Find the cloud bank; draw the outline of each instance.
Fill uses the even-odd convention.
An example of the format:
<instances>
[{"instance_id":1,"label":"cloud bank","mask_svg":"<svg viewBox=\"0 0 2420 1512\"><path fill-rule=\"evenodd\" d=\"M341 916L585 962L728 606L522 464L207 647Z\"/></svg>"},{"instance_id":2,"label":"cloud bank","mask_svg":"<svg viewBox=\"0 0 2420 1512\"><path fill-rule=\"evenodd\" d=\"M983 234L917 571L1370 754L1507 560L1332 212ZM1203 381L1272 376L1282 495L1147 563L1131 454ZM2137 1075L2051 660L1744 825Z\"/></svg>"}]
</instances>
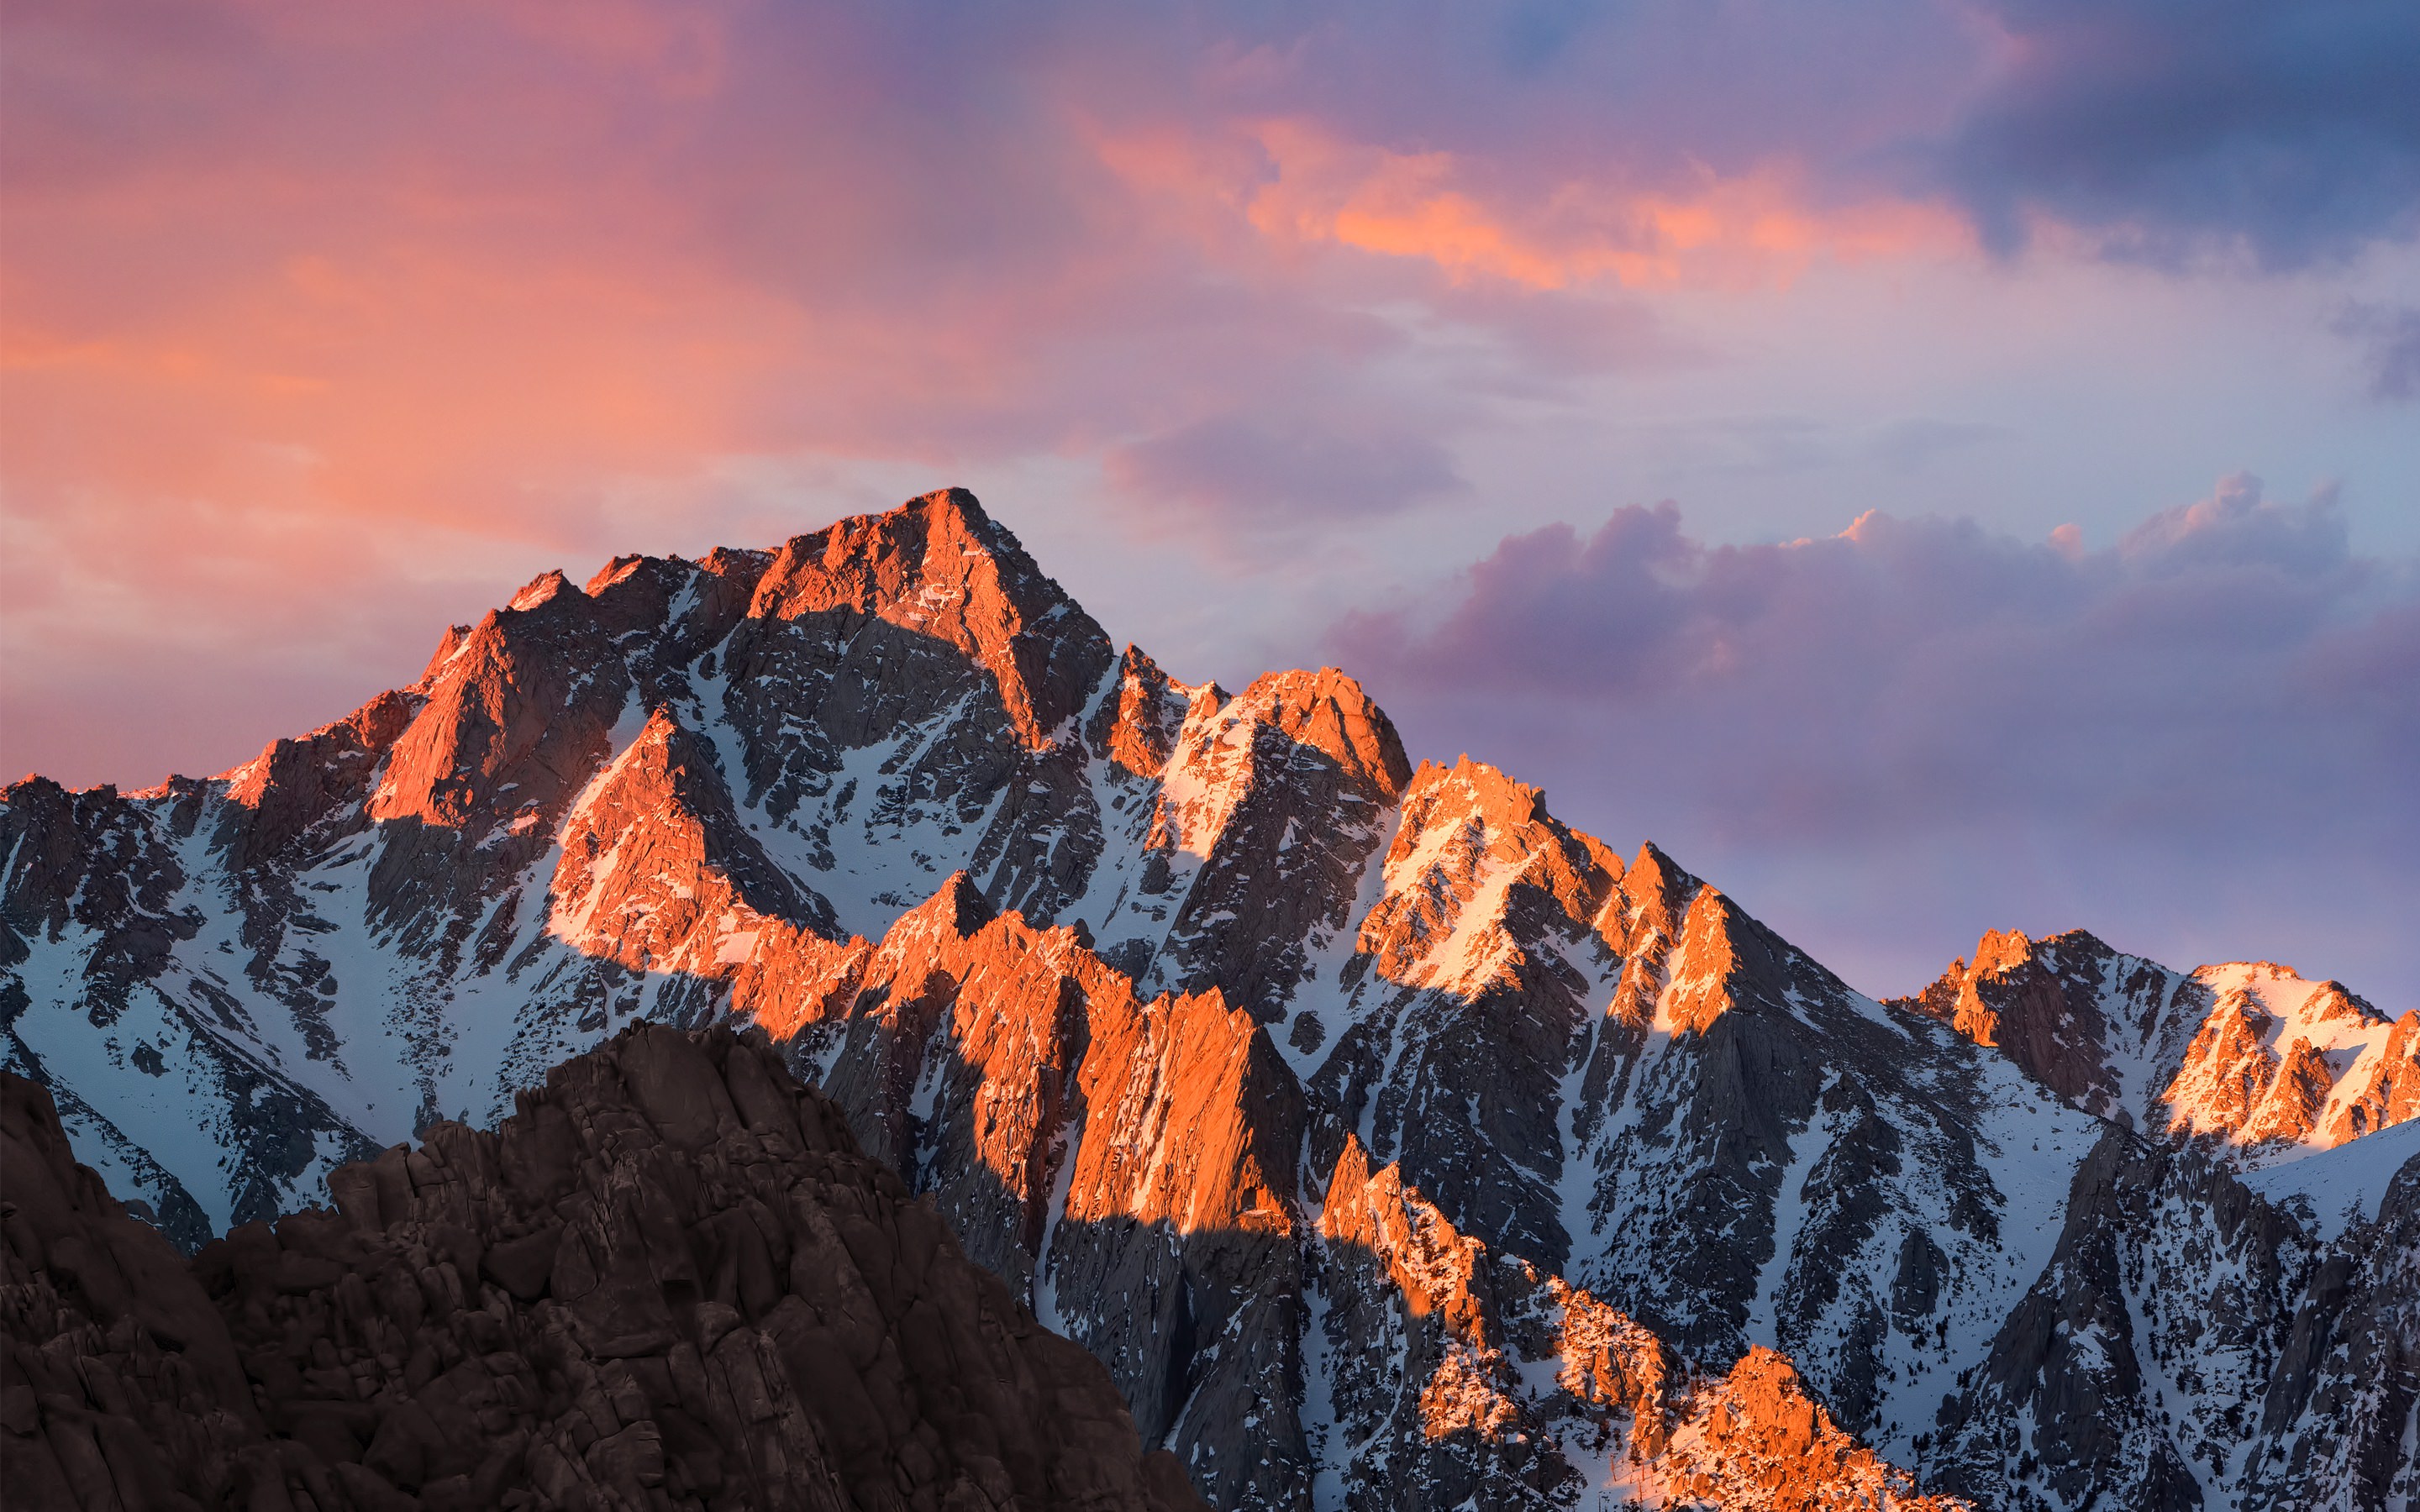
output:
<instances>
[{"instance_id":1,"label":"cloud bank","mask_svg":"<svg viewBox=\"0 0 2420 1512\"><path fill-rule=\"evenodd\" d=\"M1464 574L1445 602L1347 617L1332 633L1333 655L1363 674L1418 747L1448 755L1461 747L1546 786L1558 810L1621 840L1656 837L1822 955L1898 992L1986 927L2093 928L2118 945L2181 964L2267 951L2408 1007L2420 952L2412 924L2412 856L2419 853L2420 566L2353 554L2332 499L2278 504L2240 476L2201 501L2155 515L2110 547L2086 550L2071 530L2028 545L1954 520L1867 515L1838 537L1769 546L1709 547L1687 534L1675 507L1625 508L1587 534L1562 525L1510 538Z\"/></svg>"}]
</instances>

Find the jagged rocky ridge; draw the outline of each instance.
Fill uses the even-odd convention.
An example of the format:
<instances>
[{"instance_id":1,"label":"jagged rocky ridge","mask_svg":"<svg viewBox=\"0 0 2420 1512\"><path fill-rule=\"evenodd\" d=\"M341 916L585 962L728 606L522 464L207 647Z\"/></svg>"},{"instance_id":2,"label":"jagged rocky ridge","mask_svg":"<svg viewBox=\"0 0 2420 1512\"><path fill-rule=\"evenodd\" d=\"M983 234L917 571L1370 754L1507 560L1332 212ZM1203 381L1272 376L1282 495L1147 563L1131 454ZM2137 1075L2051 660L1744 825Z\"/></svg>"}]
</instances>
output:
<instances>
[{"instance_id":1,"label":"jagged rocky ridge","mask_svg":"<svg viewBox=\"0 0 2420 1512\"><path fill-rule=\"evenodd\" d=\"M0 1395L11 1506L23 1508L318 1507L323 1512L488 1507L898 1509L1068 1508L1193 1512L1202 1505L1171 1456L1146 1450L1100 1365L1044 1328L997 1279L964 1257L930 1200L912 1200L891 1169L862 1155L832 1103L796 1086L775 1057L718 1029L691 1035L649 1025L563 1065L492 1134L440 1122L423 1142L332 1173L335 1206L239 1227L186 1262L158 1232L125 1217L90 1170L73 1164L50 1101L35 1084L0 1072Z\"/></svg>"},{"instance_id":2,"label":"jagged rocky ridge","mask_svg":"<svg viewBox=\"0 0 2420 1512\"><path fill-rule=\"evenodd\" d=\"M2309 981L2273 963L2233 963L2180 973L2115 950L2085 931L2074 931L2038 943L2016 932L1989 932L1978 944L1971 966L1962 958L1922 994L1891 1005L1936 1017L1979 1043L1995 1047L2075 1106L2132 1127L2199 1139L2241 1167L2255 1167L2334 1146L2411 1119L2420 1108L2420 1011L2392 1022L2335 980Z\"/></svg>"},{"instance_id":3,"label":"jagged rocky ridge","mask_svg":"<svg viewBox=\"0 0 2420 1512\"><path fill-rule=\"evenodd\" d=\"M2233 1188L2253 1217L2211 1239L2136 1190L2201 1193L2410 1115L2420 1030L2273 967L2173 973L2077 936L1994 936L1920 998L1886 1006L1859 995L1650 845L1626 862L1553 818L1539 794L1478 763L1412 767L1381 711L1338 671L1272 673L1238 694L1182 684L1107 638L965 494L950 492L755 553L615 561L582 590L552 574L444 643L421 682L223 778L129 796L28 780L8 791L1 1008L11 1062L48 1081L81 1150L183 1242L314 1196L331 1166L453 1114L489 1119L552 1063L633 1019L753 1021L843 1104L864 1144L937 1199L975 1257L1108 1365L1141 1425L1221 1506L1590 1504L1701 1494L1621 1472L1632 1448L1689 1440L1691 1384L1647 1419L1567 1383L1548 1313L1576 1296L1670 1351L1672 1381L1724 1382L1753 1359L1758 1424L1812 1398L1825 1428L1987 1504L2167 1496L2210 1434L2258 1416L2256 1451L2190 1476L2205 1505L2329 1505L2361 1435L2326 1412L2269 1411L2295 1329L2343 1352L2340 1257L2376 1280L2388 1414L2411 1410L2408 1272L2381 1271L2285 1188ZM1429 1341L1416 1288L1333 1229L1340 1173L1370 1168L1483 1257L1495 1322ZM2071 1337L2080 1308L2123 1331L2138 1365L2035 1404L2013 1454L1985 1441L2021 1361ZM2154 1252L2221 1326L2166 1328L2128 1301ZM1766 1468L1719 1494L1848 1496L1855 1476ZM1404 1389L1363 1391L1375 1350Z\"/></svg>"}]
</instances>

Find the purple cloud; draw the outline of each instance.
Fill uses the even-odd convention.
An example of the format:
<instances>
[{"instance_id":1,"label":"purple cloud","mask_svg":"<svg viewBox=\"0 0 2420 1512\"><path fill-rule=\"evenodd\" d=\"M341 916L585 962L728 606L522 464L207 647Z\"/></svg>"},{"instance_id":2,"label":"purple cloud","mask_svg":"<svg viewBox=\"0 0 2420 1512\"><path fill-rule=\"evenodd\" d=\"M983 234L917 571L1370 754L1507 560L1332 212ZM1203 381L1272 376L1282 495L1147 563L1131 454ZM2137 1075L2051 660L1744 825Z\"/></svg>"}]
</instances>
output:
<instances>
[{"instance_id":1,"label":"purple cloud","mask_svg":"<svg viewBox=\"0 0 2420 1512\"><path fill-rule=\"evenodd\" d=\"M1559 525L1512 538L1468 570L1440 614L1405 607L1347 618L1331 632L1331 655L1357 669L1424 755L1466 748L1547 787L1559 811L1616 841L1654 837L1870 987L1901 990L1987 926L2093 927L2124 948L2197 960L2273 953L2392 996L2420 959L2411 926L2419 856L2420 565L2355 554L2331 496L2294 505L2265 501L2256 479L2231 478L2206 500L2156 515L2109 548L2087 552L2071 531L2043 545L2019 543L1963 521L1868 515L1838 537L1782 545L1712 548L1687 535L1676 507L1624 508L1592 533Z\"/></svg>"},{"instance_id":2,"label":"purple cloud","mask_svg":"<svg viewBox=\"0 0 2420 1512\"><path fill-rule=\"evenodd\" d=\"M1989 8L2014 45L2014 61L1954 132L1946 170L1991 241L2007 248L2024 241L2031 214L2102 232L2117 251L2167 260L2216 240L2243 244L2270 266L2292 266L2349 252L2374 239L2410 237L2420 217L2420 8L2397 0L2008 0Z\"/></svg>"}]
</instances>

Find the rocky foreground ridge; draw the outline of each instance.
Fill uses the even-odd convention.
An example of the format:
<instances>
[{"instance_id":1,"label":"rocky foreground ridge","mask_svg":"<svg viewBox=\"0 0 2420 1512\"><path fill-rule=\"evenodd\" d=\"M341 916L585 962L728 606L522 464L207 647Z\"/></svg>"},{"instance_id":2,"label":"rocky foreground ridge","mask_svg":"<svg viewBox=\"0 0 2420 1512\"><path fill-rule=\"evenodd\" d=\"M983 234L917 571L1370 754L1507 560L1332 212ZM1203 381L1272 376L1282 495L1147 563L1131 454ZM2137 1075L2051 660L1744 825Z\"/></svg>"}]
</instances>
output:
<instances>
[{"instance_id":1,"label":"rocky foreground ridge","mask_svg":"<svg viewBox=\"0 0 2420 1512\"><path fill-rule=\"evenodd\" d=\"M2391 1024L2348 990L2262 964L2168 971L2089 937L1993 935L1919 997L1884 1005L1856 993L1650 844L1626 859L1554 818L1539 793L1480 763L1413 765L1383 713L1340 671L1272 673L1239 693L1181 683L1105 635L966 494L947 491L757 552L615 561L582 589L552 573L442 644L421 681L225 776L132 795L21 781L0 808L0 1008L9 1065L47 1084L81 1155L185 1245L318 1197L339 1164L456 1119L489 1122L551 1066L634 1021L750 1022L958 1232L969 1255L1108 1367L1141 1431L1221 1507L1866 1505L1926 1487L1991 1506L2381 1506L2415 1492L2402 1449L2420 1391L2410 1181L2381 1162L2420 1097L2420 1014Z\"/></svg>"},{"instance_id":2,"label":"rocky foreground ridge","mask_svg":"<svg viewBox=\"0 0 2420 1512\"><path fill-rule=\"evenodd\" d=\"M242 1226L187 1261L154 1229L132 1220L70 1154L49 1099L35 1084L0 1072L2 1405L9 1505L30 1512L191 1507L363 1509L545 1507L1084 1509L1188 1512L1202 1505L1171 1456L1145 1450L1106 1372L1081 1350L1044 1330L995 1277L966 1260L931 1202L912 1200L891 1170L861 1153L837 1110L731 1034L643 1026L565 1064L492 1134L442 1122L421 1143L333 1173L335 1206Z\"/></svg>"}]
</instances>

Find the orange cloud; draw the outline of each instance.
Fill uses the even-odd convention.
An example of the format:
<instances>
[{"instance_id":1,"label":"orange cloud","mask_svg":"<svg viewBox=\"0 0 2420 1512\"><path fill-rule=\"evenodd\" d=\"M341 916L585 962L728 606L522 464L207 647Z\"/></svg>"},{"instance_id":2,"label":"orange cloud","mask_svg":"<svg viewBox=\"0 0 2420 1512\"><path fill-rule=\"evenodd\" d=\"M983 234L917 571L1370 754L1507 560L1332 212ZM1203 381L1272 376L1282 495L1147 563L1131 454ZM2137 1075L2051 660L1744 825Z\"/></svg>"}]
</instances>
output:
<instances>
[{"instance_id":1,"label":"orange cloud","mask_svg":"<svg viewBox=\"0 0 2420 1512\"><path fill-rule=\"evenodd\" d=\"M1730 178L1706 170L1678 188L1632 187L1610 169L1602 180L1572 179L1548 189L1493 187L1488 167L1443 151L1403 152L1346 140L1311 120L1293 118L1236 124L1214 132L1162 126L1125 134L1095 128L1091 138L1105 165L1166 207L1171 219L1211 244L1224 243L1238 221L1273 248L1295 251L1329 246L1426 263L1454 281L1497 280L1540 292L1608 285L1636 288L1786 285L1816 260L1947 255L1972 249L1966 224L1945 206L1893 199L1819 205L1800 174L1779 161Z\"/></svg>"},{"instance_id":2,"label":"orange cloud","mask_svg":"<svg viewBox=\"0 0 2420 1512\"><path fill-rule=\"evenodd\" d=\"M1785 285L1821 256L1848 259L1947 254L1972 245L1962 223L1946 208L1895 200L1835 207L1815 206L1797 175L1778 163L1730 179L1705 171L1683 190L1632 189L1616 182L1570 181L1540 194L1484 193L1479 168L1445 152L1403 153L1343 143L1304 121L1264 123L1254 131L1276 166L1276 177L1250 201L1249 217L1265 235L1311 242L1326 241L1385 255L1426 260L1458 280L1487 276L1544 291L1607 282L1629 287Z\"/></svg>"}]
</instances>

